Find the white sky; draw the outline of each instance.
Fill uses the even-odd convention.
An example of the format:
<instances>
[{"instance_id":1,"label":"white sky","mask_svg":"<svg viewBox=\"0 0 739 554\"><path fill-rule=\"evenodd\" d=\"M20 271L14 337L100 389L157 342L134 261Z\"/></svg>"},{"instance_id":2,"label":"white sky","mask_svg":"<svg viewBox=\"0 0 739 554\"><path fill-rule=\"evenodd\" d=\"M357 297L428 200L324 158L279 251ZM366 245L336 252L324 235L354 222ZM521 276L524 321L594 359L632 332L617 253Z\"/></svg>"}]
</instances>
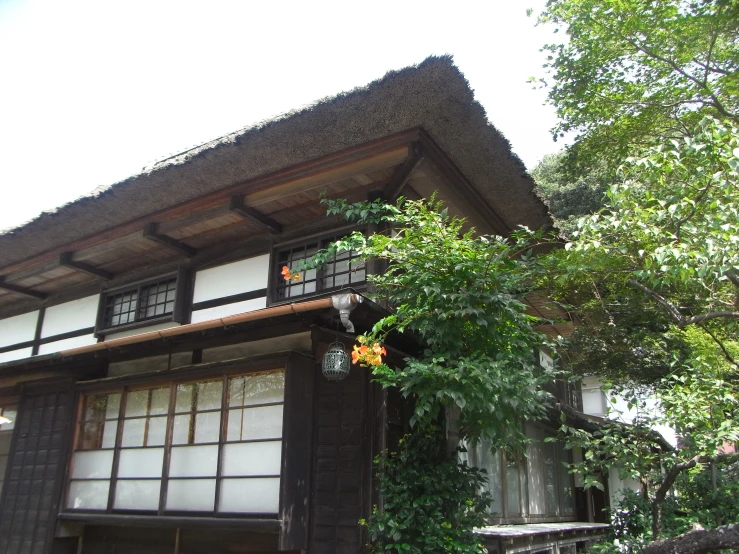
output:
<instances>
[{"instance_id":1,"label":"white sky","mask_svg":"<svg viewBox=\"0 0 739 554\"><path fill-rule=\"evenodd\" d=\"M549 131L556 121L552 107L544 106L545 92L534 90L526 79L543 75L541 45L552 39L551 30L534 27L535 19L526 16L526 8L542 9L545 0L517 0L394 2L309 1L127 0L0 0L0 229L18 225L42 212L136 173L154 161L241 128L379 78L389 70L419 63L429 55L451 53L485 108L491 121L507 138L529 168L562 145L553 143Z\"/></svg>"}]
</instances>

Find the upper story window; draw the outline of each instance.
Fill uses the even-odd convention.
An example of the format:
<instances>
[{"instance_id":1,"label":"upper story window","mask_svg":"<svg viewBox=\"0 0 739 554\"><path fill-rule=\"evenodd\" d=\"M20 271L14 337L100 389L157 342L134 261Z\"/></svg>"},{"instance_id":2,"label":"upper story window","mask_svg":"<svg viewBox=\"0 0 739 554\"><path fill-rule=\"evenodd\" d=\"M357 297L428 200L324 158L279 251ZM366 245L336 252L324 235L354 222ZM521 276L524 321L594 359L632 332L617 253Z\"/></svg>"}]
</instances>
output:
<instances>
[{"instance_id":1,"label":"upper story window","mask_svg":"<svg viewBox=\"0 0 739 554\"><path fill-rule=\"evenodd\" d=\"M473 448L469 448L468 456L470 465L486 469L488 476L488 489L493 497L491 512L494 517L503 520L554 520L562 518L570 518L575 515L574 496L574 481L565 464L571 462L570 453L561 442L544 440L555 436L553 432L537 425L526 424L526 433L530 440L524 457L521 453L491 452L490 445L484 441Z\"/></svg>"},{"instance_id":2,"label":"upper story window","mask_svg":"<svg viewBox=\"0 0 739 554\"><path fill-rule=\"evenodd\" d=\"M172 320L181 322L184 303L184 295L182 291L185 279L182 270L176 274L172 274L104 292L101 298L101 306L98 324L98 330L108 330L133 326L145 322L167 321Z\"/></svg>"},{"instance_id":3,"label":"upper story window","mask_svg":"<svg viewBox=\"0 0 739 554\"><path fill-rule=\"evenodd\" d=\"M88 394L82 397L66 501L66 509L114 513L131 511L163 515L180 513L209 515L222 514L277 514L279 506L285 371L275 370L236 376L226 375L200 381L175 383Z\"/></svg>"},{"instance_id":4,"label":"upper story window","mask_svg":"<svg viewBox=\"0 0 739 554\"><path fill-rule=\"evenodd\" d=\"M366 270L364 261L360 260L356 251L344 251L337 253L323 268L297 272L301 279L286 281L282 275L283 267L288 267L291 271L298 263L311 257L320 249L327 247L331 242L337 240L341 236L335 236L319 240L315 240L277 250L273 270L275 286L274 301L280 301L324 291L353 286L365 283L366 279Z\"/></svg>"}]
</instances>

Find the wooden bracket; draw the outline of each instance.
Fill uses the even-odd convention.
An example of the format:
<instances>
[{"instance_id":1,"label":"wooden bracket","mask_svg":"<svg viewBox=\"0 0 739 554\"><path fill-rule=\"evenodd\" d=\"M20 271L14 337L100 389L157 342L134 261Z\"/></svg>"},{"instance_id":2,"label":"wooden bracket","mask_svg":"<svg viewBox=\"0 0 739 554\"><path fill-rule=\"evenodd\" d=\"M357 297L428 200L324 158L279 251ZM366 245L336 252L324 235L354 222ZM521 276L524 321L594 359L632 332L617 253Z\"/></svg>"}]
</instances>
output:
<instances>
[{"instance_id":1,"label":"wooden bracket","mask_svg":"<svg viewBox=\"0 0 739 554\"><path fill-rule=\"evenodd\" d=\"M393 202L397 199L401 192L408 182L413 173L418 166L423 161L424 157L421 147L419 143L413 143L411 152L404 162L396 168L388 183L384 188L382 195L386 202Z\"/></svg>"},{"instance_id":2,"label":"wooden bracket","mask_svg":"<svg viewBox=\"0 0 739 554\"><path fill-rule=\"evenodd\" d=\"M239 195L235 195L231 197L229 208L232 211L245 218L256 222L273 234L278 234L282 233L283 229L281 224L270 217L260 212L254 208L247 206L243 203L243 197Z\"/></svg>"},{"instance_id":3,"label":"wooden bracket","mask_svg":"<svg viewBox=\"0 0 739 554\"><path fill-rule=\"evenodd\" d=\"M59 262L61 266L72 268L106 280L111 280L114 276L114 274L105 270L100 269L86 263L73 260L74 252L64 252L61 253Z\"/></svg>"},{"instance_id":4,"label":"wooden bracket","mask_svg":"<svg viewBox=\"0 0 739 554\"><path fill-rule=\"evenodd\" d=\"M159 233L157 223L151 222L146 224L143 235L146 238L159 243L173 250L183 254L191 258L197 254L197 249L194 248L182 242L165 235Z\"/></svg>"},{"instance_id":5,"label":"wooden bracket","mask_svg":"<svg viewBox=\"0 0 739 554\"><path fill-rule=\"evenodd\" d=\"M46 299L48 295L44 293L36 291L26 288L6 283L4 277L0 277L0 289L16 293L22 295L42 300Z\"/></svg>"}]
</instances>

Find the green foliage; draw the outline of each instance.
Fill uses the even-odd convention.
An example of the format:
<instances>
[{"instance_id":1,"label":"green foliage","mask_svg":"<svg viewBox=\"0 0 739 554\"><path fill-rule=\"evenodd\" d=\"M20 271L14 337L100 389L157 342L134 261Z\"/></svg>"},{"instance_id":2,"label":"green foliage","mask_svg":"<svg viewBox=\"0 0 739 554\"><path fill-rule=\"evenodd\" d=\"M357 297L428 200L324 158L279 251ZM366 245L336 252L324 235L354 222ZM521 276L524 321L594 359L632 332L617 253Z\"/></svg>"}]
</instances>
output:
<instances>
[{"instance_id":1,"label":"green foliage","mask_svg":"<svg viewBox=\"0 0 739 554\"><path fill-rule=\"evenodd\" d=\"M352 221L380 225L381 231L366 236L359 231L334 243L301 266L288 268L293 271L325 264L337 251L354 250L362 259L383 265L384 271L369 276L378 297L393 307L393 314L381 319L360 341L369 348L387 341L388 336L407 332L421 340L422 352L397 368L372 362L373 378L384 387L395 387L414 401L413 433L406 437L398 453L380 459L379 486L384 509L374 511L368 526L374 552L485 552L472 528L483 525L491 498L482 492L485 473L458 463L457 453L449 451L444 432L432 426L446 413L457 413L459 437L472 443L486 438L494 448L518 449L527 441L520 422L539 419L545 414L550 397L540 386L554 379L554 371L540 367L535 351L546 342L545 336L532 330L537 320L525 314L523 299L539 266L530 251L544 236L523 230L506 239L463 231L464 221L453 217L433 198L428 201L399 200L395 207L378 201L353 204L324 200L330 214L342 214Z\"/></svg>"},{"instance_id":2,"label":"green foliage","mask_svg":"<svg viewBox=\"0 0 739 554\"><path fill-rule=\"evenodd\" d=\"M552 24L568 36L560 43L546 45L548 77L541 82L549 87L549 100L556 108L560 121L553 131L555 136L574 131L578 133L573 159L586 171L593 161L605 157L617 164L626 157L656 142L682 135L706 114L739 121L739 2L732 0L697 1L693 0L550 0L539 18L540 23Z\"/></svg>"},{"instance_id":3,"label":"green foliage","mask_svg":"<svg viewBox=\"0 0 739 554\"><path fill-rule=\"evenodd\" d=\"M647 353L652 360L645 365L647 379L664 374L664 360L675 354L690 358L691 342L681 331L692 325L700 326L714 343L714 351L736 340L739 314L734 305L737 300L739 255L739 130L714 120L704 119L692 138L671 142L651 150L644 158L628 160L620 170L620 182L610 186L604 212L579 219L566 250L552 253L545 262L548 269L540 282L555 298L573 303L591 326L582 342L588 349L572 355L591 359L590 353L614 349L639 354L629 362L634 368L628 372L635 380L644 380L637 372L640 357Z\"/></svg>"},{"instance_id":4,"label":"green foliage","mask_svg":"<svg viewBox=\"0 0 739 554\"><path fill-rule=\"evenodd\" d=\"M577 176L568 171L566 164L568 157L565 152L545 156L539 164L531 171L531 175L535 181L537 192L548 206L555 219L556 226L563 231L569 230L577 217L594 213L600 210L603 206L607 187L615 178L604 164L591 165L585 175Z\"/></svg>"},{"instance_id":5,"label":"green foliage","mask_svg":"<svg viewBox=\"0 0 739 554\"><path fill-rule=\"evenodd\" d=\"M375 461L379 472L379 491L384 501L384 510L375 509L370 523L366 523L372 544L371 551L426 554L432 552L473 553L478 554L486 552L479 535L473 534L473 529L484 525L491 499L487 493L478 494L486 482L485 472L460 463L448 455L444 433L437 427L418 427L402 440L398 452L381 457Z\"/></svg>"},{"instance_id":6,"label":"green foliage","mask_svg":"<svg viewBox=\"0 0 739 554\"><path fill-rule=\"evenodd\" d=\"M342 213L362 222L382 220L387 226L386 231L366 236L358 232L332 245L327 253L319 253L313 263L322 263L337 249L357 251L362 258L382 261L386 265L383 273L370 276L378 295L394 306L394 313L378 322L366 338L368 344L384 342L390 333L411 332L422 340L425 349L418 357L406 360L402 369L381 365L372 368L375 379L384 386L397 387L404 395L414 397L416 409L411 422L424 426L436 421L443 409L454 408L460 411L459 425L462 438L490 440L494 447L518 447L526 441L519 421L539 419L545 413L548 396L539 386L555 378L553 374L539 366L535 352L547 339L531 328L537 321L524 313L523 295L530 289L531 277L538 267L530 252L533 243L543 237L526 232L516 233L509 241L497 236L476 235L473 231L463 232L464 221L450 216L440 203L432 201L400 200L398 206L387 206L380 202L351 204L328 202L330 213Z\"/></svg>"},{"instance_id":7,"label":"green foliage","mask_svg":"<svg viewBox=\"0 0 739 554\"><path fill-rule=\"evenodd\" d=\"M595 486L601 486L595 481L605 468L616 467L623 478L637 479L648 487L650 493L662 484L671 469L686 464L693 459L713 458L719 454L725 443L739 440L739 386L716 376L710 366L696 364L696 367L680 367L680 372L669 375L652 387L635 388L628 386L615 387L610 391L625 398L632 409L636 409L639 415L629 426L617 420L603 424L595 432L563 426L559 429L570 447L580 447L587 451L584 460L572 465ZM681 436L680 449L665 446L653 429L660 424L677 430Z\"/></svg>"},{"instance_id":8,"label":"green foliage","mask_svg":"<svg viewBox=\"0 0 739 554\"><path fill-rule=\"evenodd\" d=\"M628 554L640 552L643 547L652 540L652 512L650 502L643 495L627 489L615 492L620 498L610 510L611 518L611 526L607 533L606 540L590 546L588 552L603 554ZM690 520L684 516L677 501L671 497L665 500L663 516L665 524L664 535L670 537L679 535L690 530Z\"/></svg>"},{"instance_id":9,"label":"green foliage","mask_svg":"<svg viewBox=\"0 0 739 554\"><path fill-rule=\"evenodd\" d=\"M698 523L708 528L733 523L739 522L739 471L739 454L718 456L713 462L715 469L715 474L710 465L703 471L690 471L681 475L676 482L677 498L680 508L690 520Z\"/></svg>"},{"instance_id":10,"label":"green foliage","mask_svg":"<svg viewBox=\"0 0 739 554\"><path fill-rule=\"evenodd\" d=\"M720 378L713 367L695 362L693 367L679 367L679 371L664 378L653 387L638 389L627 387L615 388L612 392L625 398L638 415L630 425L617 421L604 422L596 431L574 428L564 424L560 427L560 435L570 448L580 447L585 453L582 461L571 464L571 468L585 475L586 485L602 487L597 478L607 469L613 467L617 469L621 477L636 479L642 484L646 500L650 502L651 510L652 538L658 538L663 530L662 507L678 476L690 470L694 475L706 469L703 462L719 455L726 443L739 441L739 385ZM679 448L670 447L653 429L659 425L670 426L681 435Z\"/></svg>"}]
</instances>

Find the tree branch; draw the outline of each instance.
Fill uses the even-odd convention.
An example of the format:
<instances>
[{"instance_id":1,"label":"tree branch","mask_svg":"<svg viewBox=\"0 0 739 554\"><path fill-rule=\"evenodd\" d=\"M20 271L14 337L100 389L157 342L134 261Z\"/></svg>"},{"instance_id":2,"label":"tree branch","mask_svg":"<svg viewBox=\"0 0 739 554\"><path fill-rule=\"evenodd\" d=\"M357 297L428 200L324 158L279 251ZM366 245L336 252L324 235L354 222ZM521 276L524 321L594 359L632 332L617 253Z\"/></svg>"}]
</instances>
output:
<instances>
[{"instance_id":1,"label":"tree branch","mask_svg":"<svg viewBox=\"0 0 739 554\"><path fill-rule=\"evenodd\" d=\"M693 324L697 324L711 319L722 318L735 319L739 319L739 312L719 311L699 315L684 319L683 323L678 325L682 328L689 325Z\"/></svg>"},{"instance_id":2,"label":"tree branch","mask_svg":"<svg viewBox=\"0 0 739 554\"><path fill-rule=\"evenodd\" d=\"M701 329L709 335L722 351L724 355L728 362L739 368L739 364L728 351L721 340L712 332L709 328L702 324L698 324Z\"/></svg>"},{"instance_id":3,"label":"tree branch","mask_svg":"<svg viewBox=\"0 0 739 554\"><path fill-rule=\"evenodd\" d=\"M698 530L689 532L680 536L651 543L641 550L641 554L702 554L721 549L731 549L739 547L739 523L708 530Z\"/></svg>"},{"instance_id":4,"label":"tree branch","mask_svg":"<svg viewBox=\"0 0 739 554\"><path fill-rule=\"evenodd\" d=\"M635 280L630 278L627 283L627 284L642 291L654 299L660 305L665 308L679 326L686 320L677 307L668 300L656 292Z\"/></svg>"},{"instance_id":5,"label":"tree branch","mask_svg":"<svg viewBox=\"0 0 739 554\"><path fill-rule=\"evenodd\" d=\"M701 323L708 320L720 318L739 319L739 312L721 311L711 312L686 318L674 304L658 293L633 279L629 279L626 283L644 292L651 297L660 305L665 308L676 323L678 327L682 329L689 325Z\"/></svg>"},{"instance_id":6,"label":"tree branch","mask_svg":"<svg viewBox=\"0 0 739 554\"><path fill-rule=\"evenodd\" d=\"M698 454L686 462L676 464L666 473L664 481L662 483L655 493L655 502L662 502L665 498L667 493L673 485L678 475L682 472L695 466L699 462L703 455Z\"/></svg>"}]
</instances>

